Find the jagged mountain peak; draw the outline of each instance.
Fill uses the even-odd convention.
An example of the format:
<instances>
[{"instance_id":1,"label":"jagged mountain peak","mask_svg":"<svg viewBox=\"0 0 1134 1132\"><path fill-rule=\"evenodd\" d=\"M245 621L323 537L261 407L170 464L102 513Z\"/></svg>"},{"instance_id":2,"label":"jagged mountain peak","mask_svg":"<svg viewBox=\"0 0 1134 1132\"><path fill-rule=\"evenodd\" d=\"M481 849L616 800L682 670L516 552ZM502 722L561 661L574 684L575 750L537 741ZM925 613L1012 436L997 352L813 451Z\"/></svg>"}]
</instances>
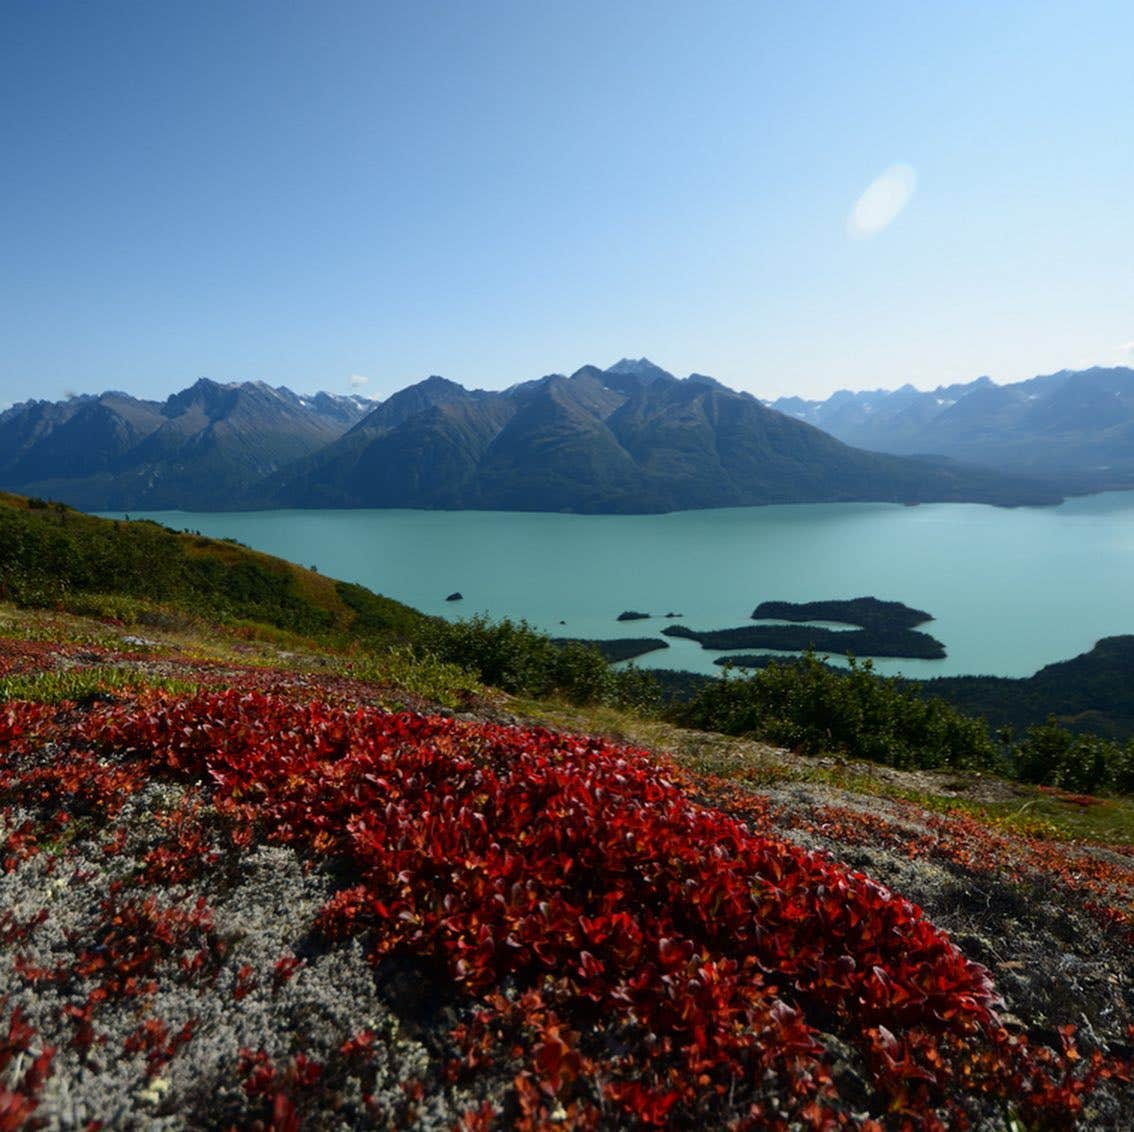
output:
<instances>
[{"instance_id":1,"label":"jagged mountain peak","mask_svg":"<svg viewBox=\"0 0 1134 1132\"><path fill-rule=\"evenodd\" d=\"M586 364L573 372L570 376L570 380L587 379L592 379L602 382L605 376L604 372L598 367L592 364Z\"/></svg>"},{"instance_id":2,"label":"jagged mountain peak","mask_svg":"<svg viewBox=\"0 0 1134 1132\"><path fill-rule=\"evenodd\" d=\"M378 403L354 425L350 432L383 431L397 427L420 412L445 403L479 400L487 396L496 396L479 390L471 391L458 383L437 375L432 375L393 394L385 400Z\"/></svg>"},{"instance_id":3,"label":"jagged mountain peak","mask_svg":"<svg viewBox=\"0 0 1134 1132\"><path fill-rule=\"evenodd\" d=\"M165 403L164 414L172 419L198 408L210 419L216 419L224 415L232 405L236 395L236 386L228 384L223 384L207 377L201 377L188 388L169 396Z\"/></svg>"},{"instance_id":4,"label":"jagged mountain peak","mask_svg":"<svg viewBox=\"0 0 1134 1132\"><path fill-rule=\"evenodd\" d=\"M463 392L467 392L464 386L440 375L434 374L406 388L409 389L440 389L459 390Z\"/></svg>"},{"instance_id":5,"label":"jagged mountain peak","mask_svg":"<svg viewBox=\"0 0 1134 1132\"><path fill-rule=\"evenodd\" d=\"M689 375L684 381L696 385L702 385L723 390L729 388L716 379L707 375L694 372Z\"/></svg>"},{"instance_id":6,"label":"jagged mountain peak","mask_svg":"<svg viewBox=\"0 0 1134 1132\"><path fill-rule=\"evenodd\" d=\"M623 358L607 369L605 373L609 375L629 375L648 381L664 378L674 379L674 375L658 366L645 356L637 359Z\"/></svg>"}]
</instances>

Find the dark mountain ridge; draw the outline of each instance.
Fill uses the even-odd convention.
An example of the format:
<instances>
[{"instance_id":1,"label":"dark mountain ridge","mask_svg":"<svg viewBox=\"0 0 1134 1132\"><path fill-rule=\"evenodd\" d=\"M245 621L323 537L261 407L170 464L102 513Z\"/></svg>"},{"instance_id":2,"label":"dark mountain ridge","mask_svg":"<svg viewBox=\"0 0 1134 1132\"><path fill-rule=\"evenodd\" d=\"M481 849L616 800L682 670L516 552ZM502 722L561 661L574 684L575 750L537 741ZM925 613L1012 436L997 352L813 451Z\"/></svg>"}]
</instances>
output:
<instances>
[{"instance_id":1,"label":"dark mountain ridge","mask_svg":"<svg viewBox=\"0 0 1134 1132\"><path fill-rule=\"evenodd\" d=\"M499 392L473 391L433 377L395 395L321 452L270 477L262 489L268 506L424 507L612 512L641 512L778 503L856 500L963 500L1003 503L1053 502L1058 495L1041 483L998 476L943 460L904 459L860 451L700 374L680 380L644 359L624 360L605 371L587 365L571 375L552 374Z\"/></svg>"},{"instance_id":2,"label":"dark mountain ridge","mask_svg":"<svg viewBox=\"0 0 1134 1132\"><path fill-rule=\"evenodd\" d=\"M924 694L942 697L967 713L982 716L994 727L1007 726L1022 729L1055 716L1060 725L1076 732L1094 733L1118 740L1134 739L1134 634L1101 638L1090 650L1070 659L1048 664L1029 677L1015 678L973 675L935 678L922 683Z\"/></svg>"},{"instance_id":3,"label":"dark mountain ridge","mask_svg":"<svg viewBox=\"0 0 1134 1132\"><path fill-rule=\"evenodd\" d=\"M278 468L335 440L365 413L366 401L321 393L308 398L258 382L223 384L204 378L162 402L140 400L119 392L71 398L63 402L27 401L0 414L0 483L19 487L27 494L49 496L91 510L104 509L198 507L206 499L243 500L250 486Z\"/></svg>"},{"instance_id":4,"label":"dark mountain ridge","mask_svg":"<svg viewBox=\"0 0 1134 1132\"><path fill-rule=\"evenodd\" d=\"M1038 479L1005 475L939 458L913 458L863 451L700 374L679 379L645 359L625 359L606 370L587 365L569 376L553 374L500 391L471 390L436 375L402 390L376 406L322 394L307 398L259 383L221 385L206 379L158 404L115 393L58 403L28 402L0 415L0 486L30 495L49 496L87 509L321 507L401 507L625 513L799 502L874 501L976 501L1011 505L1055 502L1059 493Z\"/></svg>"}]
</instances>

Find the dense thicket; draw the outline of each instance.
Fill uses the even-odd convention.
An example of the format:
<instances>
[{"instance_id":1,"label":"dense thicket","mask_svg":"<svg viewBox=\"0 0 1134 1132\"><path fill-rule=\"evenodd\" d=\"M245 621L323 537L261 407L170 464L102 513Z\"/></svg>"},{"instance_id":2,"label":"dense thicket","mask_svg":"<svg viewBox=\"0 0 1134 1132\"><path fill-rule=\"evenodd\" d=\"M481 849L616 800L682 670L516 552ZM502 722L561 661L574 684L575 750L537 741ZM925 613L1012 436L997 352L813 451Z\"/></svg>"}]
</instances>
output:
<instances>
[{"instance_id":1,"label":"dense thicket","mask_svg":"<svg viewBox=\"0 0 1134 1132\"><path fill-rule=\"evenodd\" d=\"M1013 749L1015 775L1024 782L1057 786L1065 789L1093 793L1103 789L1123 793L1134 793L1134 740L1127 741L1124 746L1095 735L1074 734L1052 722L1028 729Z\"/></svg>"},{"instance_id":2,"label":"dense thicket","mask_svg":"<svg viewBox=\"0 0 1134 1132\"><path fill-rule=\"evenodd\" d=\"M807 753L835 752L899 767L943 767L1000 768L1004 757L982 721L963 715L940 700L923 699L898 684L875 676L869 661L851 663L849 671L839 671L809 656L797 661L774 663L749 676L728 675L706 687L676 714L687 725L732 734L755 734L771 742Z\"/></svg>"},{"instance_id":3,"label":"dense thicket","mask_svg":"<svg viewBox=\"0 0 1134 1132\"><path fill-rule=\"evenodd\" d=\"M1030 727L1014 741L1009 728L993 730L985 719L965 713L910 682L874 675L870 661L851 661L849 670L838 669L811 656L768 661L760 670L747 675L732 675L695 687L687 702L669 708L675 718L688 726L731 734L747 734L809 754L835 753L903 768L951 767L989 770L1027 782L1086 792L1134 792L1134 739L1122 744L1097 735L1073 733L1053 720Z\"/></svg>"},{"instance_id":4,"label":"dense thicket","mask_svg":"<svg viewBox=\"0 0 1134 1132\"><path fill-rule=\"evenodd\" d=\"M543 697L557 692L579 702L608 702L647 711L660 700L660 689L650 674L631 667L620 671L613 668L594 645L578 641L554 641L522 621L514 622L507 618L494 622L482 615L453 623L433 621L423 634L423 645L440 659L472 668L483 682L510 692Z\"/></svg>"}]
</instances>

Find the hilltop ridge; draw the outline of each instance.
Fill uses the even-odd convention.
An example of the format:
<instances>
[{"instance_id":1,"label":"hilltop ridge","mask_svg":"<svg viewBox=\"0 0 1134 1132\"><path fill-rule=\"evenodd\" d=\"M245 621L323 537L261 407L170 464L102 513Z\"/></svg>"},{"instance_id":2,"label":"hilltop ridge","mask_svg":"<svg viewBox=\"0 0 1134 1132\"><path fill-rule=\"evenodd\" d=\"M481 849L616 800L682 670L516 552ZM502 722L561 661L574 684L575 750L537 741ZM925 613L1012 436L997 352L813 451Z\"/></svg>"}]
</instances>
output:
<instances>
[{"instance_id":1,"label":"hilltop ridge","mask_svg":"<svg viewBox=\"0 0 1134 1132\"><path fill-rule=\"evenodd\" d=\"M162 402L140 400L119 392L69 398L63 402L26 401L0 413L0 486L19 488L22 494L53 497L88 510L193 507L207 497L238 503L251 485L278 468L333 441L365 414L368 403L357 397L337 397L322 392L308 397L258 382L226 383L203 378Z\"/></svg>"},{"instance_id":2,"label":"hilltop ridge","mask_svg":"<svg viewBox=\"0 0 1134 1132\"><path fill-rule=\"evenodd\" d=\"M597 512L639 512L776 503L851 500L975 500L1000 503L1051 502L1058 496L1039 482L1001 478L944 461L900 460L856 450L767 408L750 394L734 391L701 374L679 379L645 358L624 359L606 370L586 365L569 376L556 373L497 392L473 391L434 377L400 392L357 424L347 436L270 478L261 491L271 506L428 507Z\"/></svg>"}]
</instances>

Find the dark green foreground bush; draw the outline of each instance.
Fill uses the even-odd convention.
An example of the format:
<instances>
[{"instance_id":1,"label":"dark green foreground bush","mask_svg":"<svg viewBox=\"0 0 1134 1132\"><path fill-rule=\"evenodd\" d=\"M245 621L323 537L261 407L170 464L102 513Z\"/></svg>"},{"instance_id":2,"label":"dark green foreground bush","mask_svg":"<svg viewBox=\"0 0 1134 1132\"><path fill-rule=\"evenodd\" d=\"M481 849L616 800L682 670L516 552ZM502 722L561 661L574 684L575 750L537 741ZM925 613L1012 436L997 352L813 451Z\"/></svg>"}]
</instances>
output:
<instances>
[{"instance_id":1,"label":"dark green foreground bush","mask_svg":"<svg viewBox=\"0 0 1134 1132\"><path fill-rule=\"evenodd\" d=\"M773 663L749 676L727 676L700 689L688 703L672 709L674 717L684 725L731 734L747 734L807 754L834 753L902 768L953 768L990 770L1024 782L1082 792L1134 793L1134 740L1121 745L1098 736L1072 733L1053 721L1029 728L1016 743L994 739L985 720L964 714L941 699L921 696L915 685L874 675L869 661L852 663L849 671L839 670L809 656L797 661Z\"/></svg>"},{"instance_id":2,"label":"dark green foreground bush","mask_svg":"<svg viewBox=\"0 0 1134 1132\"><path fill-rule=\"evenodd\" d=\"M1121 793L1134 793L1134 739L1123 745L1092 735L1074 734L1050 721L1045 724L1029 728L1013 750L1015 774L1023 782L1055 786L1072 791L1094 793L1100 790L1109 790Z\"/></svg>"},{"instance_id":3,"label":"dark green foreground bush","mask_svg":"<svg viewBox=\"0 0 1134 1132\"><path fill-rule=\"evenodd\" d=\"M771 664L750 676L726 676L705 689L676 713L679 721L689 726L732 734L752 733L767 741L809 754L831 752L903 768L959 767L1002 770L1002 756L984 721L964 716L940 700L926 700L873 673L871 663L851 661L850 671L835 670L809 655L797 662Z\"/></svg>"},{"instance_id":4,"label":"dark green foreground bush","mask_svg":"<svg viewBox=\"0 0 1134 1132\"><path fill-rule=\"evenodd\" d=\"M633 667L616 671L595 647L576 642L556 643L523 621L514 622L507 618L494 622L482 615L456 622L432 622L423 632L423 646L437 658L472 669L482 682L506 691L538 697L557 694L578 703L609 703L645 711L653 709L660 699L660 688L649 674Z\"/></svg>"}]
</instances>

